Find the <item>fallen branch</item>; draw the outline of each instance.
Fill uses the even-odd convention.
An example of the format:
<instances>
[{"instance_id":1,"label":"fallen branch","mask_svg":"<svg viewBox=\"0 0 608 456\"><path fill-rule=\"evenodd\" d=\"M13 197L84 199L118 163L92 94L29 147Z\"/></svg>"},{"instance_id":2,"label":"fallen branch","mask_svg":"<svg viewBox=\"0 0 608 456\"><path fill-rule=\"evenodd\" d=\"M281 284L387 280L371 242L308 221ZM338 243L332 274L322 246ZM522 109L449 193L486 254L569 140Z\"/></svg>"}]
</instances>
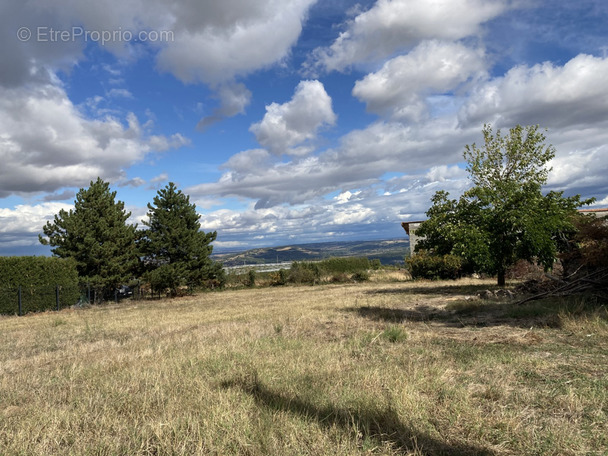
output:
<instances>
[{"instance_id":1,"label":"fallen branch","mask_svg":"<svg viewBox=\"0 0 608 456\"><path fill-rule=\"evenodd\" d=\"M604 268L593 272L583 277L577 278L568 282L563 285L526 298L519 301L515 304L520 305L535 300L550 296L568 296L581 293L593 289L598 288L601 290L604 288L608 288L608 268Z\"/></svg>"}]
</instances>

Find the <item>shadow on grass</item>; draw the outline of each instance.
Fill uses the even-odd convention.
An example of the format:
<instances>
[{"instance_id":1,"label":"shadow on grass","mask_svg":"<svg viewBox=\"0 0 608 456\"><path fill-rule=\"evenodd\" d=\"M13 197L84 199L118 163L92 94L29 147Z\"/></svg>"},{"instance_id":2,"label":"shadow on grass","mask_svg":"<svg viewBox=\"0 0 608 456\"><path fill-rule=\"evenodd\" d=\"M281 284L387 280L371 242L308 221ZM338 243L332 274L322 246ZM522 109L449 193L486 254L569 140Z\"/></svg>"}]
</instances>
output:
<instances>
[{"instance_id":1,"label":"shadow on grass","mask_svg":"<svg viewBox=\"0 0 608 456\"><path fill-rule=\"evenodd\" d=\"M454 319L454 314L448 311L430 306L419 305L412 309L403 309L387 308L376 306L366 306L345 308L344 311L357 313L361 316L376 321L382 321L394 323L401 323L407 321L422 322L434 320L446 321L447 322Z\"/></svg>"},{"instance_id":2,"label":"shadow on grass","mask_svg":"<svg viewBox=\"0 0 608 456\"><path fill-rule=\"evenodd\" d=\"M485 290L493 290L498 288L497 285L480 284L478 285L446 285L444 282L435 286L406 287L399 289L388 288L384 289L370 290L365 293L370 294L392 294L431 295L439 295L443 296L462 295L475 295L477 292Z\"/></svg>"},{"instance_id":3,"label":"shadow on grass","mask_svg":"<svg viewBox=\"0 0 608 456\"><path fill-rule=\"evenodd\" d=\"M388 443L395 449L404 453L416 450L422 454L429 455L495 455L493 451L481 447L458 443L449 444L428 435L409 428L402 424L396 412L390 407L383 410L375 409L358 410L331 406L319 407L300 398L273 391L258 381L256 374L252 378L245 380L241 378L222 382L221 387L225 389L236 388L252 396L259 406L278 411L285 411L310 420L314 420L324 427L330 428L336 426L361 437L381 443Z\"/></svg>"},{"instance_id":4,"label":"shadow on grass","mask_svg":"<svg viewBox=\"0 0 608 456\"><path fill-rule=\"evenodd\" d=\"M583 301L575 299L554 300L548 299L530 302L520 305L515 301L493 301L489 300L451 301L444 307L421 305L405 309L374 306L359 306L344 308L344 312L352 312L370 320L393 323L414 322L432 322L449 327L470 327L509 326L522 328L539 327L560 328L563 315L578 317L595 316L608 321L608 312L603 304L596 302Z\"/></svg>"}]
</instances>

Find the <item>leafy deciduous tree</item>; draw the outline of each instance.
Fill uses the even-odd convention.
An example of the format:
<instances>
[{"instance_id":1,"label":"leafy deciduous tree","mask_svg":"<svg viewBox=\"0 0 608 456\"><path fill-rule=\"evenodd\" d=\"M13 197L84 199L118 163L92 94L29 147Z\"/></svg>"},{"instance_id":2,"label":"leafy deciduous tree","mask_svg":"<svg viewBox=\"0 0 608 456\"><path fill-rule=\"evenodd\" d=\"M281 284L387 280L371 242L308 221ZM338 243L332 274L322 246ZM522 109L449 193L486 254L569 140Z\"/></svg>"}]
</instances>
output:
<instances>
[{"instance_id":1,"label":"leafy deciduous tree","mask_svg":"<svg viewBox=\"0 0 608 456\"><path fill-rule=\"evenodd\" d=\"M416 234L426 237L417 245L417 249L428 249L440 254L453 254L461 256L477 271L498 275L498 285L504 286L506 270L519 259L536 260L548 269L552 266L557 254L557 246L560 235L573 229L571 216L581 204L589 204L592 200L581 202L580 196L563 197L563 192L553 192L543 195L540 187L546 182L549 171L547 164L555 156L555 148L545 145L545 135L535 126L523 127L519 125L509 130L509 136L502 136L499 129L494 135L490 126L486 125L483 130L485 145L480 148L474 144L465 146L464 156L473 186L457 200L450 200L448 192L437 192L432 200L433 204L427 213L429 219L421 225Z\"/></svg>"},{"instance_id":2,"label":"leafy deciduous tree","mask_svg":"<svg viewBox=\"0 0 608 456\"><path fill-rule=\"evenodd\" d=\"M99 178L95 182L91 181L89 189L82 189L77 193L74 208L68 211L62 210L55 215L53 223L47 222L43 229L45 237L39 234L39 239L42 244L52 246L53 255L63 258L73 258L76 262L78 272L81 280L86 281L108 293L128 279L138 263L135 242L136 226L126 224L131 213L125 211L123 202L115 200L116 192L111 192L108 183Z\"/></svg>"}]
</instances>

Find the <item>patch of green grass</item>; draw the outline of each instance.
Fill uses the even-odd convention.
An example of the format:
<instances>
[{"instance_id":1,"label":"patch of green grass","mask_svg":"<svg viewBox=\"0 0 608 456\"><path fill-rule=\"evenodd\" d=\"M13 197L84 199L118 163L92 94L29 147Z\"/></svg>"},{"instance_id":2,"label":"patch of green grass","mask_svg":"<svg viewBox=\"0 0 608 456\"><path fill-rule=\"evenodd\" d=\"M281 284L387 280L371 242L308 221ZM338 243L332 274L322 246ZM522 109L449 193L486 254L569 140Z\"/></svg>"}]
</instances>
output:
<instances>
[{"instance_id":1,"label":"patch of green grass","mask_svg":"<svg viewBox=\"0 0 608 456\"><path fill-rule=\"evenodd\" d=\"M461 300L457 301L453 301L449 302L446 306L446 310L452 311L458 314L462 314L466 315L476 313L482 310L486 307L486 303L481 300Z\"/></svg>"},{"instance_id":2,"label":"patch of green grass","mask_svg":"<svg viewBox=\"0 0 608 456\"><path fill-rule=\"evenodd\" d=\"M399 326L390 326L384 330L381 334L382 337L392 343L401 342L407 340L407 334L403 327Z\"/></svg>"}]
</instances>

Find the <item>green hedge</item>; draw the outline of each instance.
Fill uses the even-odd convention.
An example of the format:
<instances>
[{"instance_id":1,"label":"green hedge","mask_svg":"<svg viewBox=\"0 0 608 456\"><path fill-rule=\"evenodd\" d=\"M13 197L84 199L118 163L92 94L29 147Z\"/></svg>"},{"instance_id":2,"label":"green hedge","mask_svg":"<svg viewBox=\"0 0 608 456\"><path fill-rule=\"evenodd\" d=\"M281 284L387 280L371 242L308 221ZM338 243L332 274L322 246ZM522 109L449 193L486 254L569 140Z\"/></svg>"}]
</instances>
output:
<instances>
[{"instance_id":1,"label":"green hedge","mask_svg":"<svg viewBox=\"0 0 608 456\"><path fill-rule=\"evenodd\" d=\"M60 307L66 307L76 304L80 295L76 265L72 260L49 257L0 257L0 314L18 314L18 291L21 286L22 314L53 309L57 309L56 292L57 286L59 286L59 297Z\"/></svg>"},{"instance_id":2,"label":"green hedge","mask_svg":"<svg viewBox=\"0 0 608 456\"><path fill-rule=\"evenodd\" d=\"M421 251L406 259L406 263L413 278L420 278L436 280L437 279L456 279L461 275L463 264L463 258L453 255L437 255L429 253L426 251Z\"/></svg>"},{"instance_id":3,"label":"green hedge","mask_svg":"<svg viewBox=\"0 0 608 456\"><path fill-rule=\"evenodd\" d=\"M336 258L328 258L318 263L321 270L329 274L346 273L355 273L369 270L371 267L369 259L365 257L338 257Z\"/></svg>"}]
</instances>

